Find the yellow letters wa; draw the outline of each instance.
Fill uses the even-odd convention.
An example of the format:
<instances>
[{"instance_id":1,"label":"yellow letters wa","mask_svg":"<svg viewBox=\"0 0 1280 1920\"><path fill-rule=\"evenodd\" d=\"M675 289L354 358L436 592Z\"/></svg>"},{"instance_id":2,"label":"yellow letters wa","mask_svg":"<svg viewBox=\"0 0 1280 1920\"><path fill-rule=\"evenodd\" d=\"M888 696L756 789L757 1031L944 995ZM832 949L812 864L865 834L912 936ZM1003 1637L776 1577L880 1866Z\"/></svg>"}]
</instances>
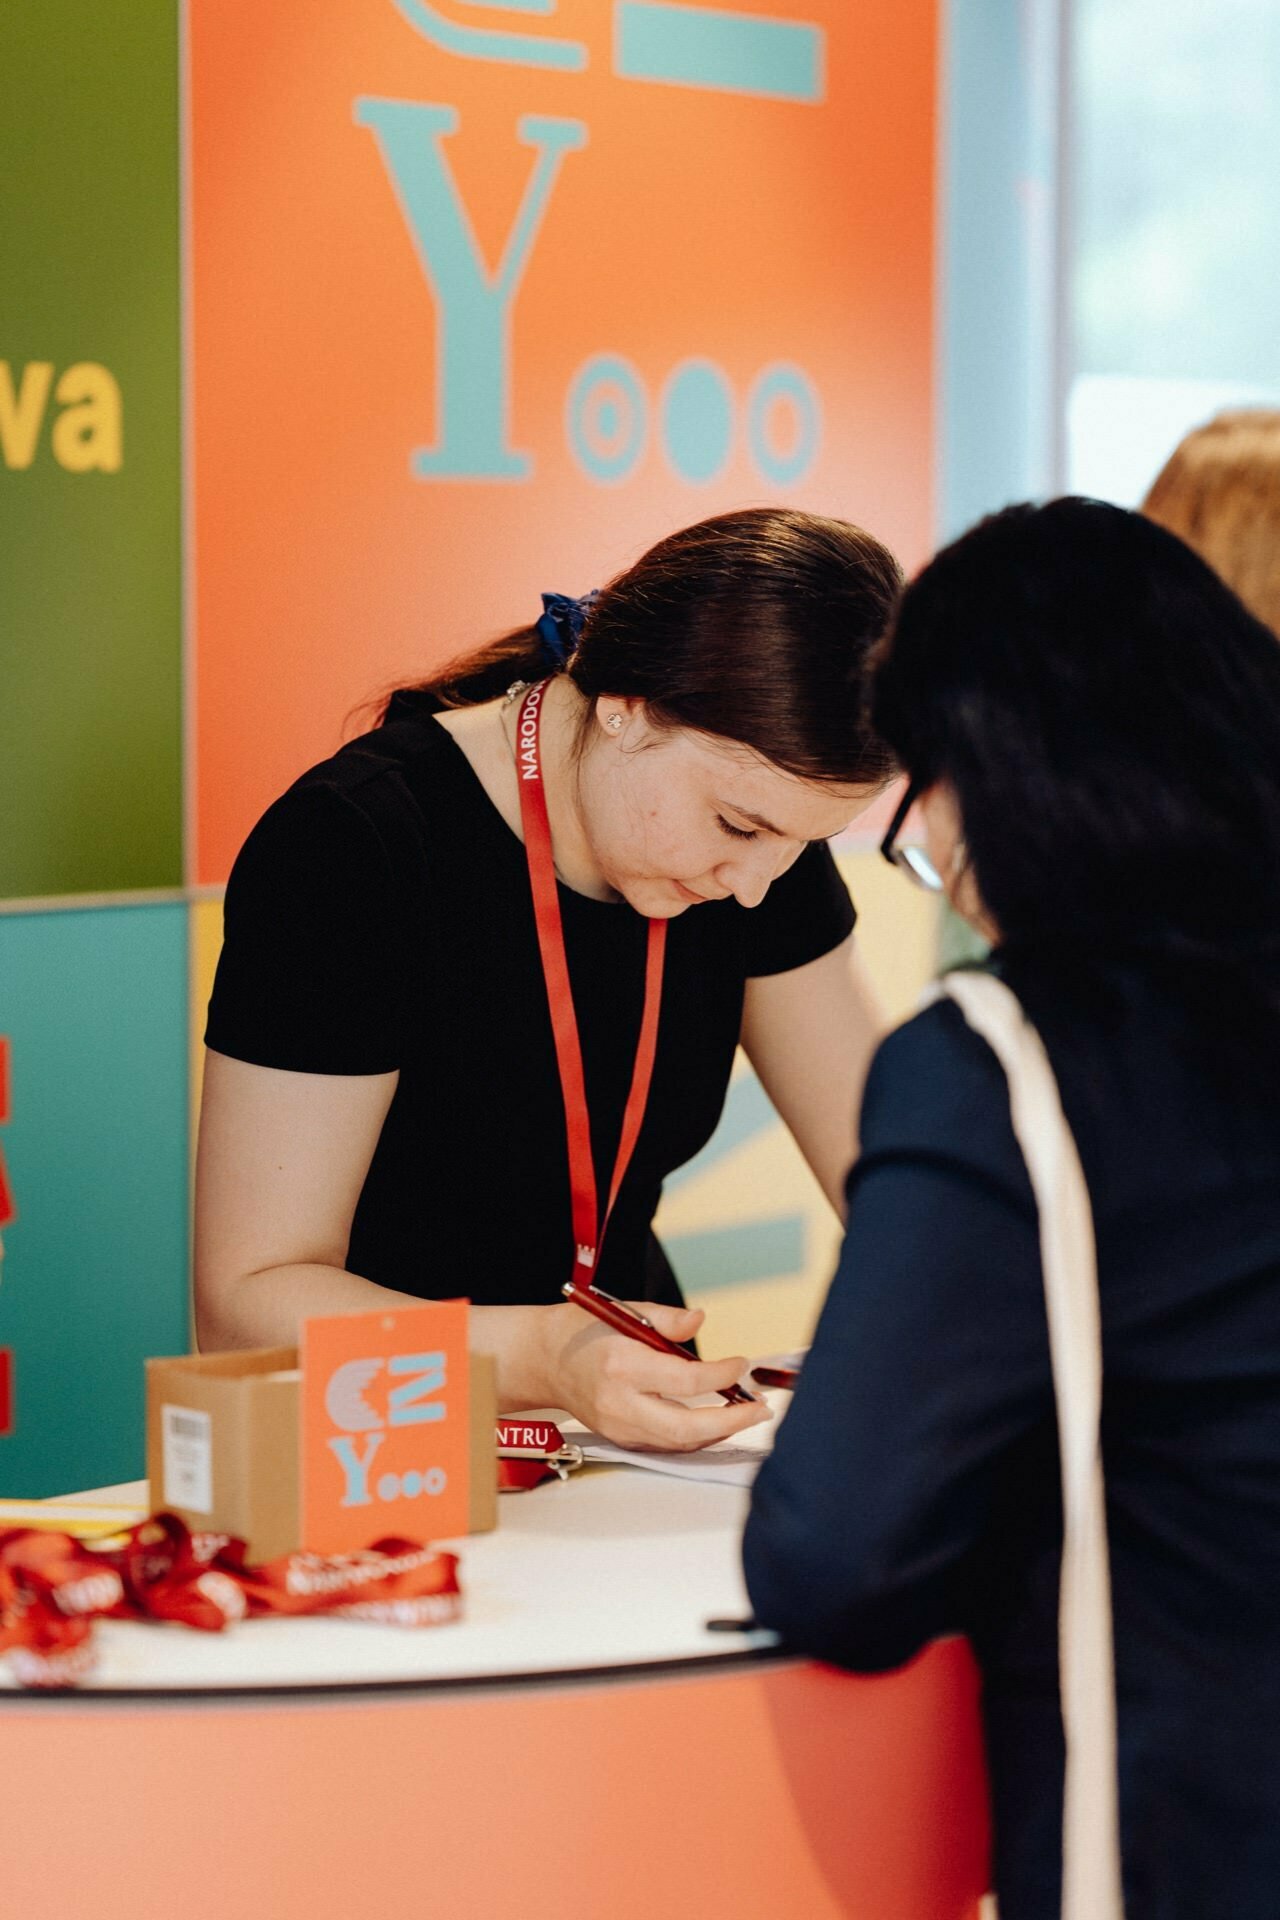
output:
<instances>
[{"instance_id":1,"label":"yellow letters wa","mask_svg":"<svg viewBox=\"0 0 1280 1920\"><path fill-rule=\"evenodd\" d=\"M54 422L51 439L54 458L71 472L118 472L122 464L122 398L117 379L100 363L80 362L68 367L57 382L55 397L64 409ZM0 454L10 470L26 470L34 459L54 374L53 362L33 361L25 364L16 391L10 362L0 360Z\"/></svg>"},{"instance_id":2,"label":"yellow letters wa","mask_svg":"<svg viewBox=\"0 0 1280 1920\"><path fill-rule=\"evenodd\" d=\"M55 457L63 467L76 473L94 469L117 472L122 464L122 398L117 381L107 368L97 363L81 362L69 367L58 380L55 397L64 406L53 426L52 445Z\"/></svg>"},{"instance_id":3,"label":"yellow letters wa","mask_svg":"<svg viewBox=\"0 0 1280 1920\"><path fill-rule=\"evenodd\" d=\"M37 361L26 363L15 395L10 362L0 360L0 451L7 467L20 470L28 468L34 456L54 370L53 363Z\"/></svg>"}]
</instances>

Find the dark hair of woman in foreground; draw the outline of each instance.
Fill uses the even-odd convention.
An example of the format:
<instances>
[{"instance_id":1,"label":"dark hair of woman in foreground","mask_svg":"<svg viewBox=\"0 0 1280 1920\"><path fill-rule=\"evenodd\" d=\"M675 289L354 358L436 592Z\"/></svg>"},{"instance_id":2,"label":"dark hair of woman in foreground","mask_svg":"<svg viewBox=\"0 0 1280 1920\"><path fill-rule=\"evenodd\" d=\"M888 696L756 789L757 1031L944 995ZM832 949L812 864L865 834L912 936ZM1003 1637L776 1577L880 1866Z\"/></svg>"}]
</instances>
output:
<instances>
[{"instance_id":1,"label":"dark hair of woman in foreground","mask_svg":"<svg viewBox=\"0 0 1280 1920\"><path fill-rule=\"evenodd\" d=\"M1274 636L1182 541L1140 516L1100 502L1066 497L1041 507L1015 506L986 520L937 556L908 589L875 681L873 720L922 791L941 779L955 791L969 861L1009 965L1025 954L1057 976L1062 992L1100 994L1112 962L1134 962L1184 1000L1189 1023L1234 1071L1256 1060L1280 1017L1280 652Z\"/></svg>"},{"instance_id":2,"label":"dark hair of woman in foreground","mask_svg":"<svg viewBox=\"0 0 1280 1920\"><path fill-rule=\"evenodd\" d=\"M682 529L662 540L594 596L563 670L588 702L602 695L644 700L651 723L695 730L748 746L786 772L807 780L874 786L896 771L891 757L865 726L865 665L891 609L901 578L889 550L854 525L784 507L760 507L723 514ZM539 679L549 670L546 622L520 628L447 666L425 686L446 706L474 705L504 694L515 679Z\"/></svg>"},{"instance_id":3,"label":"dark hair of woman in foreground","mask_svg":"<svg viewBox=\"0 0 1280 1920\"><path fill-rule=\"evenodd\" d=\"M1102 1346L1101 1427L1115 1674L1119 1833L1126 1920L1276 1920L1280 1855L1280 1106L1280 645L1206 565L1162 527L1109 505L1071 498L996 514L943 551L906 590L874 675L873 716L919 793L929 865L895 862L920 879L940 878L956 910L995 942L994 963L1042 1038L1089 1190ZM942 1634L965 1633L978 1661L991 1814L992 1882L1003 1920L1059 1920L1062 1908L1064 1728L1059 1669L1059 1600L1064 1550L1059 1447L1039 1211L1011 1117L1011 1090L994 1051L945 997L890 1033L872 1061L860 1114L860 1155L847 1180L847 1235L791 1408L755 1481L743 1557L755 1617L798 1650L866 1672L899 1665Z\"/></svg>"}]
</instances>

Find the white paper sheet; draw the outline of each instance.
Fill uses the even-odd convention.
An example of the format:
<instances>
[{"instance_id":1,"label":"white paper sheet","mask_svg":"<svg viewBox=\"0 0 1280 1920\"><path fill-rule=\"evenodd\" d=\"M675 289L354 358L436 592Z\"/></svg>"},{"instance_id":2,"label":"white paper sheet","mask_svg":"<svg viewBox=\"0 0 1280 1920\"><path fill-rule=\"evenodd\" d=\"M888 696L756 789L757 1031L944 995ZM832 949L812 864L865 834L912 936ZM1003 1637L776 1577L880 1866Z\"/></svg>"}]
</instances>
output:
<instances>
[{"instance_id":1,"label":"white paper sheet","mask_svg":"<svg viewBox=\"0 0 1280 1920\"><path fill-rule=\"evenodd\" d=\"M635 1451L623 1448L574 1421L560 1421L565 1440L582 1446L586 1461L613 1464L624 1464L678 1477L724 1485L750 1487L763 1460L772 1449L776 1428L794 1396L785 1389L760 1389L745 1375L742 1383L766 1402L774 1417L727 1439L696 1452ZM804 1356L795 1354L770 1355L752 1364L796 1367ZM690 1406L716 1405L718 1396L713 1395L687 1401Z\"/></svg>"}]
</instances>

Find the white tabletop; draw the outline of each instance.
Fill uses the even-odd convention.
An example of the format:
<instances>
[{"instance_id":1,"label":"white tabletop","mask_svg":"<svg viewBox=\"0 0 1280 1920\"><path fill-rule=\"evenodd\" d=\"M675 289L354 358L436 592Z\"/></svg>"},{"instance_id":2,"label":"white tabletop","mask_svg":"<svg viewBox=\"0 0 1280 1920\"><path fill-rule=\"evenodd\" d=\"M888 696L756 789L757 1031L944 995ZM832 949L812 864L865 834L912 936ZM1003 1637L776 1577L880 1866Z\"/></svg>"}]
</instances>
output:
<instances>
[{"instance_id":1,"label":"white tabletop","mask_svg":"<svg viewBox=\"0 0 1280 1920\"><path fill-rule=\"evenodd\" d=\"M567 1481L500 1497L497 1531L443 1544L460 1553L465 1618L442 1628L404 1629L331 1618L244 1621L223 1634L122 1622L97 1622L97 1669L77 1692L306 1688L406 1683L425 1685L623 1669L675 1662L700 1662L773 1646L772 1634L708 1632L708 1618L744 1618L750 1613L739 1562L739 1543L748 1497L746 1490L677 1479L634 1467L587 1467ZM144 1499L140 1483L78 1499ZM0 1661L0 1688L11 1687Z\"/></svg>"}]
</instances>

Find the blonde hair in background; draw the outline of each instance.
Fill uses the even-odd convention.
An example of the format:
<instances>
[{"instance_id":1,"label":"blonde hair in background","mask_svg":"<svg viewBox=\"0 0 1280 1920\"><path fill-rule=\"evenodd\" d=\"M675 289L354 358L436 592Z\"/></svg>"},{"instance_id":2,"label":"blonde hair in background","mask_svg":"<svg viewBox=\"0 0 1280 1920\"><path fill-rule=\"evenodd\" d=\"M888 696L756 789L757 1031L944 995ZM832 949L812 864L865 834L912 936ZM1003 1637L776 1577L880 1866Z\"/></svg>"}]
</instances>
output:
<instances>
[{"instance_id":1,"label":"blonde hair in background","mask_svg":"<svg viewBox=\"0 0 1280 1920\"><path fill-rule=\"evenodd\" d=\"M1225 411L1184 437L1152 485L1141 511L1194 548L1219 574L1255 615L1280 635L1280 410L1256 408Z\"/></svg>"}]
</instances>

